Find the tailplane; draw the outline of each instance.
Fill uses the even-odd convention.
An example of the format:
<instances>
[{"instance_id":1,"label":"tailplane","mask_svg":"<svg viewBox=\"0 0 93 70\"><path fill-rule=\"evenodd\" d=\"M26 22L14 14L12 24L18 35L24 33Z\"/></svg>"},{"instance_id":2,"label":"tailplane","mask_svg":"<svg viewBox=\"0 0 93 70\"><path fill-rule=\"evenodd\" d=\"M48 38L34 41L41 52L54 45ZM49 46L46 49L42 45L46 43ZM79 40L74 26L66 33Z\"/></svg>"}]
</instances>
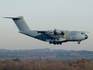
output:
<instances>
[{"instance_id":1,"label":"tailplane","mask_svg":"<svg viewBox=\"0 0 93 70\"><path fill-rule=\"evenodd\" d=\"M6 17L4 18L9 18L13 20L20 31L29 31L30 29L24 19L23 16L18 16L20 17Z\"/></svg>"}]
</instances>

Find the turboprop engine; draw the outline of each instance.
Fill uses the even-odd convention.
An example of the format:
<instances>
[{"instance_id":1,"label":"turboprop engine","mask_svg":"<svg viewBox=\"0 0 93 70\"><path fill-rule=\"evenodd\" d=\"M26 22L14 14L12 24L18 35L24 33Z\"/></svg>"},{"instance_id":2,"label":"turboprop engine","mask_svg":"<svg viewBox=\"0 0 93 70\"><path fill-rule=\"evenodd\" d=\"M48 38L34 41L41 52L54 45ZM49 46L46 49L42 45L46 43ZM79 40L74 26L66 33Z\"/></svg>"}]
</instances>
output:
<instances>
[{"instance_id":1,"label":"turboprop engine","mask_svg":"<svg viewBox=\"0 0 93 70\"><path fill-rule=\"evenodd\" d=\"M64 35L65 33L58 30L54 29L53 33L54 31L54 35Z\"/></svg>"}]
</instances>

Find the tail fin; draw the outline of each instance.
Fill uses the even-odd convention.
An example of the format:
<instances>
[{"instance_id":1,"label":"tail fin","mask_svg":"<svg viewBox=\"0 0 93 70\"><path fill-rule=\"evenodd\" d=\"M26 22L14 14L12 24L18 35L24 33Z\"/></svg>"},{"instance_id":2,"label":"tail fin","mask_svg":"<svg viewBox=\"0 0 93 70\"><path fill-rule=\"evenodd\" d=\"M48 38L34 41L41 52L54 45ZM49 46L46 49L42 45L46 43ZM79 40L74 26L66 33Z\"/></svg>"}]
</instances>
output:
<instances>
[{"instance_id":1,"label":"tail fin","mask_svg":"<svg viewBox=\"0 0 93 70\"><path fill-rule=\"evenodd\" d=\"M6 17L4 18L9 18L13 20L20 31L29 31L30 29L26 23L23 17L24 16L20 16L18 17Z\"/></svg>"}]
</instances>

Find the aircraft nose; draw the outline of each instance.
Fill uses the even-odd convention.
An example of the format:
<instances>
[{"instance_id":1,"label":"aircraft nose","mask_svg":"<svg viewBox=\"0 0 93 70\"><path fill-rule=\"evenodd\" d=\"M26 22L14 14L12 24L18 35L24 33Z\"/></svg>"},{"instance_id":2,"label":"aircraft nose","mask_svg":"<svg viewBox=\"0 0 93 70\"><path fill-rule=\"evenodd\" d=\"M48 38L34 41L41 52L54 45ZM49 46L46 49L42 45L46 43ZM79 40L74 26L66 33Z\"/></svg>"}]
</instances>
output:
<instances>
[{"instance_id":1,"label":"aircraft nose","mask_svg":"<svg viewBox=\"0 0 93 70\"><path fill-rule=\"evenodd\" d=\"M85 39L89 38L87 37L89 36L85 34Z\"/></svg>"}]
</instances>

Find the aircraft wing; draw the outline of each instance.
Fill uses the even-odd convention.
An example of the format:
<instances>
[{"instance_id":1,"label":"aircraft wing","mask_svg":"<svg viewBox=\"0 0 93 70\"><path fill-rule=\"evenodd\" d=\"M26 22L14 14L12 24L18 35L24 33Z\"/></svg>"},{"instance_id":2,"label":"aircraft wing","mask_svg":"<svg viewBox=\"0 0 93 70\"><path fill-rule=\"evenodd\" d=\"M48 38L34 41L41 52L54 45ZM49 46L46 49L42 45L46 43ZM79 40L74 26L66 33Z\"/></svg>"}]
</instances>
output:
<instances>
[{"instance_id":1,"label":"aircraft wing","mask_svg":"<svg viewBox=\"0 0 93 70\"><path fill-rule=\"evenodd\" d=\"M45 34L53 38L54 38L53 35L54 37L54 33L50 31L37 31L38 33Z\"/></svg>"},{"instance_id":2,"label":"aircraft wing","mask_svg":"<svg viewBox=\"0 0 93 70\"><path fill-rule=\"evenodd\" d=\"M55 40L61 41L65 41L66 39L66 35L62 36L63 35L54 35L53 31L37 31L38 33L45 34L53 38L55 38Z\"/></svg>"},{"instance_id":3,"label":"aircraft wing","mask_svg":"<svg viewBox=\"0 0 93 70\"><path fill-rule=\"evenodd\" d=\"M85 33L89 33L91 32L83 31L78 31L77 32Z\"/></svg>"}]
</instances>

